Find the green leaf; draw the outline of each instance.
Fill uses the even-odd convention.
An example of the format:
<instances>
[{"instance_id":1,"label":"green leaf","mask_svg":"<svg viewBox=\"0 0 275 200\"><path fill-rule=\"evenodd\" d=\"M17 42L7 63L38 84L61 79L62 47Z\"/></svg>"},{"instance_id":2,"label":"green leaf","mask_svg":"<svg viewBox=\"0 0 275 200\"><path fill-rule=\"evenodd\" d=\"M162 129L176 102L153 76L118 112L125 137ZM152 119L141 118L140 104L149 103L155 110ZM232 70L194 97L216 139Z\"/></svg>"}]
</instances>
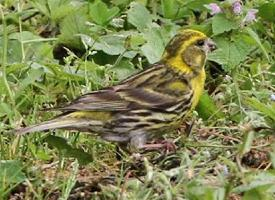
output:
<instances>
[{"instance_id":1,"label":"green leaf","mask_svg":"<svg viewBox=\"0 0 275 200\"><path fill-rule=\"evenodd\" d=\"M1 189L4 185L11 184L17 184L24 181L26 178L25 174L22 172L23 166L21 162L17 160L1 160L0 163L0 187Z\"/></svg>"},{"instance_id":2,"label":"green leaf","mask_svg":"<svg viewBox=\"0 0 275 200\"><path fill-rule=\"evenodd\" d=\"M242 200L261 200L259 199L269 200L273 199L272 196L274 195L270 194L269 194L265 191L268 189L262 189L262 187L259 187L259 188L247 191L248 192L245 192L243 197ZM269 188L272 186L270 185L266 186Z\"/></svg>"},{"instance_id":3,"label":"green leaf","mask_svg":"<svg viewBox=\"0 0 275 200\"><path fill-rule=\"evenodd\" d=\"M260 172L262 171L260 171L257 173L246 174L245 178L248 180L245 180L243 184L236 187L231 191L235 193L240 193L249 191L257 189L257 190L261 190L264 192L268 192L269 188L272 189L269 187L273 187L273 190L270 190L270 194L274 191L274 187L275 177L274 170L271 170L267 171ZM263 199L265 199L264 197Z\"/></svg>"},{"instance_id":4,"label":"green leaf","mask_svg":"<svg viewBox=\"0 0 275 200\"><path fill-rule=\"evenodd\" d=\"M7 61L8 64L19 62L23 61L22 60L22 54L21 45L19 41L17 40L8 40L8 42ZM0 52L0 57L2 57L4 48L3 50L3 47L2 49L4 42L2 37L0 37L0 47L1 45Z\"/></svg>"},{"instance_id":5,"label":"green leaf","mask_svg":"<svg viewBox=\"0 0 275 200\"><path fill-rule=\"evenodd\" d=\"M92 157L93 156L83 151L82 149L74 148L70 145L68 143L66 139L61 137L50 135L48 135L44 140L49 144L54 147L58 149L61 154L66 157L73 157L77 159L78 159L79 163L83 165L87 164L93 161Z\"/></svg>"},{"instance_id":6,"label":"green leaf","mask_svg":"<svg viewBox=\"0 0 275 200\"><path fill-rule=\"evenodd\" d=\"M142 52L144 56L148 59L149 63L154 63L160 60L161 57L165 48L165 46L162 35L161 30L157 28L153 28L144 33L144 37L147 42L147 43L142 46L141 49Z\"/></svg>"},{"instance_id":7,"label":"green leaf","mask_svg":"<svg viewBox=\"0 0 275 200\"><path fill-rule=\"evenodd\" d=\"M112 71L116 73L117 78L120 80L122 80L128 77L138 71L133 64L134 63L132 63L128 60L123 60L116 66L112 67Z\"/></svg>"},{"instance_id":8,"label":"green leaf","mask_svg":"<svg viewBox=\"0 0 275 200\"><path fill-rule=\"evenodd\" d=\"M144 38L141 34L134 34L132 35L131 35L130 39L130 43L131 49L139 50L140 46L144 44L146 42Z\"/></svg>"},{"instance_id":9,"label":"green leaf","mask_svg":"<svg viewBox=\"0 0 275 200\"><path fill-rule=\"evenodd\" d=\"M269 117L274 120L275 120L275 110L271 107L273 106L266 104L268 103L263 103L258 100L259 99L253 98L246 98L245 101L246 104L254 109L258 110L259 111L265 115Z\"/></svg>"},{"instance_id":10,"label":"green leaf","mask_svg":"<svg viewBox=\"0 0 275 200\"><path fill-rule=\"evenodd\" d=\"M268 54L264 46L263 46L261 41L257 33L252 30L252 29L248 27L245 29L247 33L251 36L260 48L262 51L264 55L267 59L269 62L270 60L269 56Z\"/></svg>"},{"instance_id":11,"label":"green leaf","mask_svg":"<svg viewBox=\"0 0 275 200\"><path fill-rule=\"evenodd\" d=\"M272 22L275 22L275 3L266 3L264 4L259 7L259 11L258 15L264 19L264 20Z\"/></svg>"},{"instance_id":12,"label":"green leaf","mask_svg":"<svg viewBox=\"0 0 275 200\"><path fill-rule=\"evenodd\" d=\"M96 0L95 2L89 5L89 14L96 23L103 26L108 24L109 21L116 16L119 12L120 11L118 7L113 7L109 9L105 3L100 0Z\"/></svg>"},{"instance_id":13,"label":"green leaf","mask_svg":"<svg viewBox=\"0 0 275 200\"><path fill-rule=\"evenodd\" d=\"M55 38L43 38L28 31L24 31L20 32L16 32L9 35L9 53L13 52L12 56L9 56L9 58L13 58L17 60L14 61L22 61L23 58L21 53L24 52L24 61L32 60L31 61L37 60L41 61L42 60L46 60L46 58L52 59L52 46L44 41L47 40L58 40ZM13 42L14 44L18 43L18 42L21 43L21 44L16 46L17 47L13 47ZM23 49L23 51L22 51L21 46L22 45ZM18 53L15 52L18 51Z\"/></svg>"},{"instance_id":14,"label":"green leaf","mask_svg":"<svg viewBox=\"0 0 275 200\"><path fill-rule=\"evenodd\" d=\"M40 66L38 67L42 66L49 75L53 75L54 77L58 77L58 80L62 80L69 81L67 80L83 81L84 79L84 75L73 73L75 72L69 71L65 71L60 65L52 63L43 65L43 66L36 63L35 63L31 66L34 67L36 65Z\"/></svg>"},{"instance_id":15,"label":"green leaf","mask_svg":"<svg viewBox=\"0 0 275 200\"><path fill-rule=\"evenodd\" d=\"M32 84L33 83L43 75L44 73L43 69L39 68L41 69L31 69L29 72L27 77L22 80L20 80L20 83L18 88L17 89L15 98L17 98L23 93L24 93L25 88Z\"/></svg>"},{"instance_id":16,"label":"green leaf","mask_svg":"<svg viewBox=\"0 0 275 200\"><path fill-rule=\"evenodd\" d=\"M131 32L126 32L122 33L121 31L121 33L102 36L99 38L98 39L94 45L94 49L104 51L106 54L111 55L119 55L123 53L125 55L123 55L124 57L133 58L136 54L136 52L130 51L126 51L126 47L125 49L126 44L126 40L129 35L130 37Z\"/></svg>"},{"instance_id":17,"label":"green leaf","mask_svg":"<svg viewBox=\"0 0 275 200\"><path fill-rule=\"evenodd\" d=\"M128 13L128 22L135 26L138 30L142 30L151 26L152 22L152 16L151 16L149 11L146 8L146 7L141 4L136 2L133 2L130 4L130 8L127 13Z\"/></svg>"},{"instance_id":18,"label":"green leaf","mask_svg":"<svg viewBox=\"0 0 275 200\"><path fill-rule=\"evenodd\" d=\"M212 28L214 35L216 35L229 31L233 29L237 29L238 27L238 26L235 21L232 21L226 18L225 14L216 14L212 19Z\"/></svg>"},{"instance_id":19,"label":"green leaf","mask_svg":"<svg viewBox=\"0 0 275 200\"><path fill-rule=\"evenodd\" d=\"M239 63L245 60L251 51L255 47L253 44L246 35L235 35L237 36L233 37L233 41L230 41L221 37L216 38L216 43L218 47L219 48L210 54L209 53L208 59L216 62L222 65L222 66L226 71L230 71L236 67Z\"/></svg>"},{"instance_id":20,"label":"green leaf","mask_svg":"<svg viewBox=\"0 0 275 200\"><path fill-rule=\"evenodd\" d=\"M33 40L40 39L41 37L36 35L31 32L27 31L21 31L23 32L19 32L13 33L9 35L9 39L13 40L11 39L17 40L22 43L26 42L24 41Z\"/></svg>"},{"instance_id":21,"label":"green leaf","mask_svg":"<svg viewBox=\"0 0 275 200\"><path fill-rule=\"evenodd\" d=\"M78 1L66 0L47 0L48 4L47 7L48 7L51 14L51 19L57 22L65 17L70 15L80 7L81 3L77 2Z\"/></svg>"},{"instance_id":22,"label":"green leaf","mask_svg":"<svg viewBox=\"0 0 275 200\"><path fill-rule=\"evenodd\" d=\"M87 33L88 35L88 29L86 23L88 20L87 16L80 13L74 13L74 14L67 16L60 24L60 30L61 34L59 36L59 42L65 44L70 47L81 48L83 48L83 44L82 43L79 35L77 34L83 34Z\"/></svg>"},{"instance_id":23,"label":"green leaf","mask_svg":"<svg viewBox=\"0 0 275 200\"><path fill-rule=\"evenodd\" d=\"M35 8L36 8L42 13L52 20L56 22L57 22L66 16L67 16L73 12L74 11L78 9L81 4L79 2L75 1L72 2L71 0L32 0L31 2Z\"/></svg>"},{"instance_id":24,"label":"green leaf","mask_svg":"<svg viewBox=\"0 0 275 200\"><path fill-rule=\"evenodd\" d=\"M176 16L179 10L179 7L176 0L162 0L161 2L161 6L163 15L165 18L174 19Z\"/></svg>"},{"instance_id":25,"label":"green leaf","mask_svg":"<svg viewBox=\"0 0 275 200\"><path fill-rule=\"evenodd\" d=\"M219 118L224 118L224 114L218 109L213 99L206 93L204 93L201 97L199 102L196 108L196 109L198 112L200 117L205 120L209 119L210 117Z\"/></svg>"},{"instance_id":26,"label":"green leaf","mask_svg":"<svg viewBox=\"0 0 275 200\"><path fill-rule=\"evenodd\" d=\"M10 119L13 115L14 113L14 108L8 104L4 102L0 102L0 117L7 116L9 116ZM1 90L0 95L2 92Z\"/></svg>"},{"instance_id":27,"label":"green leaf","mask_svg":"<svg viewBox=\"0 0 275 200\"><path fill-rule=\"evenodd\" d=\"M254 137L254 133L253 131L249 131L249 132L244 133L244 137L243 142L240 146L239 151L240 155L244 155L246 153L250 151L253 141Z\"/></svg>"}]
</instances>

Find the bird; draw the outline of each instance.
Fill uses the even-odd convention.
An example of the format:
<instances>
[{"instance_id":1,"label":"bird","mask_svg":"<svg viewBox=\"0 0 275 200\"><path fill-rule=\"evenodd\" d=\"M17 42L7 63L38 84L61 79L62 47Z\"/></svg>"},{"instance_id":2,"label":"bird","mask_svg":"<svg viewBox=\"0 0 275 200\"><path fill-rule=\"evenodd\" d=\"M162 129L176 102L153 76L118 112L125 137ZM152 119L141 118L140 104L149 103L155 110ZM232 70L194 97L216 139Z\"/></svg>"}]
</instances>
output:
<instances>
[{"instance_id":1,"label":"bird","mask_svg":"<svg viewBox=\"0 0 275 200\"><path fill-rule=\"evenodd\" d=\"M48 131L54 129L74 130L92 133L99 136L105 140L122 144L126 144L135 149L141 149L145 147L148 141L158 137L167 131L174 130L183 122L190 111L194 109L198 102L203 91L206 77L205 68L208 53L216 49L215 43L202 32L197 30L189 29L181 29L168 43L160 60L141 71L127 78L116 85L103 88L97 91L92 91L77 98L67 105L56 108L62 113L48 121L22 128L16 130L16 133L22 135L33 132Z\"/></svg>"}]
</instances>

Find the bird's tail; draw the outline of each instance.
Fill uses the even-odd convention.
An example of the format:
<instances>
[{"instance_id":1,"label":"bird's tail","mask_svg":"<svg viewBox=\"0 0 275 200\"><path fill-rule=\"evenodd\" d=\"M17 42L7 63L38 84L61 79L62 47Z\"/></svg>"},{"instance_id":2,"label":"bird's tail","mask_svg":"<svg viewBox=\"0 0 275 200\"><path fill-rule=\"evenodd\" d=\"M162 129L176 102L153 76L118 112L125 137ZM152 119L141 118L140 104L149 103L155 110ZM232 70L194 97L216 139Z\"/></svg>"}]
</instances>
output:
<instances>
[{"instance_id":1,"label":"bird's tail","mask_svg":"<svg viewBox=\"0 0 275 200\"><path fill-rule=\"evenodd\" d=\"M27 133L29 133L41 131L45 131L55 129L76 129L87 126L87 120L82 120L70 118L57 118L55 119L43 122L39 124L34 125L16 130L16 134L23 135Z\"/></svg>"}]
</instances>

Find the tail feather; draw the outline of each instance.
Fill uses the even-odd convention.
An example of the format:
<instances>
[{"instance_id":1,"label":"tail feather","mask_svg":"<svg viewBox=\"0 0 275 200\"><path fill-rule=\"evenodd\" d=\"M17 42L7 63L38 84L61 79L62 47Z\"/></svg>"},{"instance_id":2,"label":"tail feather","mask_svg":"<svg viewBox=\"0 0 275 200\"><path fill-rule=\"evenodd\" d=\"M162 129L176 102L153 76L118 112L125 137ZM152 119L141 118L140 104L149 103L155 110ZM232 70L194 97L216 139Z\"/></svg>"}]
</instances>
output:
<instances>
[{"instance_id":1,"label":"tail feather","mask_svg":"<svg viewBox=\"0 0 275 200\"><path fill-rule=\"evenodd\" d=\"M64 129L68 128L77 129L83 127L90 125L89 124L87 120L82 120L82 121L78 119L78 120L70 118L71 119L66 119L59 118L55 119L44 122L24 128L23 128L16 130L16 134L23 135L27 133L37 132L42 131L46 131L48 130L64 128Z\"/></svg>"}]
</instances>

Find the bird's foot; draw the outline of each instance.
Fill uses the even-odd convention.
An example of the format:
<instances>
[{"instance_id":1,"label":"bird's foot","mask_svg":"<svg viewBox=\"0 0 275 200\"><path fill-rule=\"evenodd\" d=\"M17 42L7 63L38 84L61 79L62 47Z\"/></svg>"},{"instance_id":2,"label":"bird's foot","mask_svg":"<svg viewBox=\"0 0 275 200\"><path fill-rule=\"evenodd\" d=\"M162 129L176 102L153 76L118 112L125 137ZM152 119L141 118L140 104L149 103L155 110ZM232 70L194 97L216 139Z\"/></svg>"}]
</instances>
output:
<instances>
[{"instance_id":1,"label":"bird's foot","mask_svg":"<svg viewBox=\"0 0 275 200\"><path fill-rule=\"evenodd\" d=\"M146 151L156 150L160 150L162 152L168 154L166 153L175 152L177 148L177 147L173 141L169 140L163 140L155 143L145 144L142 146L142 150L143 149Z\"/></svg>"}]
</instances>

